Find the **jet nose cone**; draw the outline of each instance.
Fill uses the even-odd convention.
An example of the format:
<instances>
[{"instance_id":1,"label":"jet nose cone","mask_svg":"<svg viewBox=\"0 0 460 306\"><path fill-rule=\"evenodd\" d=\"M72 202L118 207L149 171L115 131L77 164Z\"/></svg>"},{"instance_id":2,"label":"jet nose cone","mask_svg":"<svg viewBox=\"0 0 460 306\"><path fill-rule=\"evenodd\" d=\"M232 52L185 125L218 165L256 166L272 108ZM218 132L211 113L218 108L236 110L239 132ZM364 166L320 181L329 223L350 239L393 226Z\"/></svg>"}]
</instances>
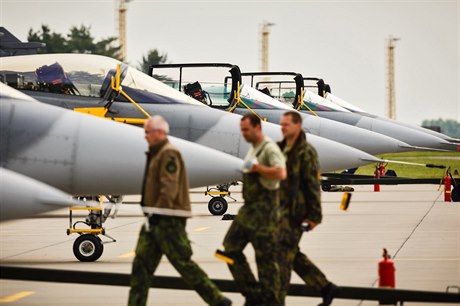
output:
<instances>
[{"instance_id":1,"label":"jet nose cone","mask_svg":"<svg viewBox=\"0 0 460 306\"><path fill-rule=\"evenodd\" d=\"M2 205L0 205L0 220L5 220L30 217L36 214L74 205L80 203L71 198L71 196L55 188L31 178L0 167L0 197L2 200Z\"/></svg>"},{"instance_id":2,"label":"jet nose cone","mask_svg":"<svg viewBox=\"0 0 460 306\"><path fill-rule=\"evenodd\" d=\"M365 129L324 118L319 117L307 118L306 120L314 121L313 120L321 121L321 131L319 136L336 141L357 149L368 153L372 155L404 151L402 148L409 145L408 144L388 136Z\"/></svg>"},{"instance_id":3,"label":"jet nose cone","mask_svg":"<svg viewBox=\"0 0 460 306\"><path fill-rule=\"evenodd\" d=\"M216 150L189 142L178 138L171 138L171 142L179 148L181 148L181 152L188 151L194 154L183 154L184 161L186 164L189 177L190 177L191 187L199 187L220 184L242 179L242 175L243 161L238 158Z\"/></svg>"},{"instance_id":4,"label":"jet nose cone","mask_svg":"<svg viewBox=\"0 0 460 306\"><path fill-rule=\"evenodd\" d=\"M445 149L445 146L449 146L449 142L438 137L422 131L416 130L392 123L387 121L381 120L374 120L372 127L373 131L384 134L404 142L410 145L420 147L438 149Z\"/></svg>"},{"instance_id":5,"label":"jet nose cone","mask_svg":"<svg viewBox=\"0 0 460 306\"><path fill-rule=\"evenodd\" d=\"M381 160L365 152L343 144L320 137L314 135L308 134L307 139L317 150L321 169L322 172L341 170L355 168L375 161L376 162Z\"/></svg>"}]
</instances>

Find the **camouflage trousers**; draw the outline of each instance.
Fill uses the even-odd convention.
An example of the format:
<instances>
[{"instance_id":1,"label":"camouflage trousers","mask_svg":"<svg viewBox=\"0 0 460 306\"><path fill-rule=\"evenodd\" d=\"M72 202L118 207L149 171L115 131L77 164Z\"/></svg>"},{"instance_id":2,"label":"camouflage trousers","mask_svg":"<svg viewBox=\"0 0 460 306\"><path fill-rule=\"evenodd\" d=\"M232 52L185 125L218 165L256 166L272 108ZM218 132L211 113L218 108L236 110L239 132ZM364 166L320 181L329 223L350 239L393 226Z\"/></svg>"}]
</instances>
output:
<instances>
[{"instance_id":1,"label":"camouflage trousers","mask_svg":"<svg viewBox=\"0 0 460 306\"><path fill-rule=\"evenodd\" d=\"M276 255L277 233L279 214L278 207L269 202L251 203L251 205L246 204L239 210L238 214L229 229L224 239L223 244L227 255L234 260L234 264L228 266L234 278L236 284L241 293L245 296L247 300L258 301L262 301L262 305L279 305L279 289L280 285L279 268ZM259 282L255 278L243 252L248 243L251 243L255 251Z\"/></svg>"},{"instance_id":2,"label":"camouflage trousers","mask_svg":"<svg viewBox=\"0 0 460 306\"><path fill-rule=\"evenodd\" d=\"M163 253L186 282L210 305L217 305L224 297L214 283L212 283L204 271L191 259L192 253L192 249L185 230L186 218L163 216L158 216L156 224L150 225L149 232L144 225L141 230L136 249L136 255L133 262L131 280L131 287L129 295L128 305L135 306L146 305L147 297L151 282L152 276L159 264Z\"/></svg>"},{"instance_id":3,"label":"camouflage trousers","mask_svg":"<svg viewBox=\"0 0 460 306\"><path fill-rule=\"evenodd\" d=\"M280 300L284 301L290 285L291 271L294 270L305 283L308 287L312 287L318 292L327 285L330 284L326 277L312 261L304 254L300 250L298 245L301 239L302 233L300 226L296 227L292 226L289 220L287 213L282 213L279 232L278 254L281 278Z\"/></svg>"}]
</instances>

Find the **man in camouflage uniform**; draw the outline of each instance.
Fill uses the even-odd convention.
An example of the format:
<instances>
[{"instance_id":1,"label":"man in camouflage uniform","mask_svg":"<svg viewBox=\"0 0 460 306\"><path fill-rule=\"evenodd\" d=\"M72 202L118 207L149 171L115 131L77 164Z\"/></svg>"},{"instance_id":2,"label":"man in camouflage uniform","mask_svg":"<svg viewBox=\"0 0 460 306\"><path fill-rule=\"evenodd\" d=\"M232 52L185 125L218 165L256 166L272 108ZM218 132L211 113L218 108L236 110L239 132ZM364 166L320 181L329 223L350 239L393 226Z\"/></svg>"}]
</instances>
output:
<instances>
[{"instance_id":1,"label":"man in camouflage uniform","mask_svg":"<svg viewBox=\"0 0 460 306\"><path fill-rule=\"evenodd\" d=\"M136 255L132 265L131 287L128 305L135 306L145 305L151 278L158 265L163 254L165 254L171 263L189 285L196 290L201 297L210 305L227 306L231 305L231 301L223 296L217 287L210 280L206 274L196 263L191 260L192 250L185 230L187 217L191 217L191 208L189 196L189 188L186 170L180 152L168 141L167 136L169 129L168 123L161 116L154 116L144 124L145 136L149 146L141 202L144 213L147 217L147 222L142 227L136 249Z\"/></svg>"},{"instance_id":2,"label":"man in camouflage uniform","mask_svg":"<svg viewBox=\"0 0 460 306\"><path fill-rule=\"evenodd\" d=\"M338 289L334 284L327 280L324 274L309 260L305 254L301 253L298 245L303 232L302 225L307 226L309 230L313 230L322 220L319 165L316 150L307 143L305 134L302 130L302 119L298 112L288 111L282 117L280 123L284 139L278 144L286 157L287 179L281 182L280 193L281 217L279 235L279 262L281 270L281 289L280 293L281 299L284 302L289 286L292 269L303 279L307 286L315 288L323 296L323 302L319 305L324 306L330 305L334 295Z\"/></svg>"},{"instance_id":3,"label":"man in camouflage uniform","mask_svg":"<svg viewBox=\"0 0 460 306\"><path fill-rule=\"evenodd\" d=\"M243 178L243 197L246 203L240 209L235 219L229 229L223 243L226 255L235 261L228 265L239 289L246 299L245 305L280 305L279 296L279 269L277 261L276 250L279 215L279 197L278 193L279 181L286 177L285 162L283 155L276 143L263 136L260 118L250 113L241 119L240 126L243 137L252 145L245 159L245 168ZM259 282L258 284L250 268L243 251L248 243L252 243L254 249L258 270Z\"/></svg>"}]
</instances>

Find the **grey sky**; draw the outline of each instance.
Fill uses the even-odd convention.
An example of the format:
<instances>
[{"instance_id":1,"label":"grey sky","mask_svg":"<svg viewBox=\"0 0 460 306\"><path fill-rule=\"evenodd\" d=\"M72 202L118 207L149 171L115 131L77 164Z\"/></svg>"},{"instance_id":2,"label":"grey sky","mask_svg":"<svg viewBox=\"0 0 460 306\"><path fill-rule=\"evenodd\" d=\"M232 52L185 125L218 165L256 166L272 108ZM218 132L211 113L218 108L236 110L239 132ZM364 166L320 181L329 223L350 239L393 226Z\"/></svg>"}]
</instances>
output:
<instances>
[{"instance_id":1,"label":"grey sky","mask_svg":"<svg viewBox=\"0 0 460 306\"><path fill-rule=\"evenodd\" d=\"M134 0L128 4L127 21L128 59L131 64L137 65L143 55L150 49L155 48L167 53L170 62L227 62L238 64L243 71L260 69L258 24L265 19L276 24L271 30L270 41L270 70L296 70L307 76L322 76L331 86L334 94L372 113L384 116L386 96L385 40L390 34L401 39L397 44L395 57L396 71L397 120L419 125L423 119L451 118L460 121L460 0L440 1L311 1L236 1L224 0L200 1ZM0 23L25 41L29 28L38 29L41 24L48 24L53 31L66 33L72 25L90 25L92 34L98 39L116 35L116 0L73 1L69 0L43 1L0 0Z\"/></svg>"}]
</instances>

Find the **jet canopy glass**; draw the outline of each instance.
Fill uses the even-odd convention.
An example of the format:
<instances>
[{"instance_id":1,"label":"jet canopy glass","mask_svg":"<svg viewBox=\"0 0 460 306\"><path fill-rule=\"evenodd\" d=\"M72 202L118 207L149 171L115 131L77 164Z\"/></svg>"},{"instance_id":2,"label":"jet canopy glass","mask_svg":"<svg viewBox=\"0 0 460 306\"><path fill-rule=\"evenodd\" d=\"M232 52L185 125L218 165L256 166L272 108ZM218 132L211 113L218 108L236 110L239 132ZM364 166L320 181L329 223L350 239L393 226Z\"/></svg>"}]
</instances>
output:
<instances>
[{"instance_id":1,"label":"jet canopy glass","mask_svg":"<svg viewBox=\"0 0 460 306\"><path fill-rule=\"evenodd\" d=\"M227 63L180 63L176 64L159 64L151 66L151 72L153 77L197 100L204 104L215 108L224 109L242 108L261 109L292 109L292 108L249 86L241 83L241 73L238 67Z\"/></svg>"},{"instance_id":2,"label":"jet canopy glass","mask_svg":"<svg viewBox=\"0 0 460 306\"><path fill-rule=\"evenodd\" d=\"M296 85L294 80L293 82L291 73L284 75L282 73L277 73L264 75L263 73L243 73L243 77L245 77L255 89L289 106L297 106L297 102L295 101L296 93ZM303 103L300 105L299 110L306 111L334 111L349 112L347 109L335 104L311 91L317 89L317 85L305 85L304 90Z\"/></svg>"},{"instance_id":3,"label":"jet canopy glass","mask_svg":"<svg viewBox=\"0 0 460 306\"><path fill-rule=\"evenodd\" d=\"M49 92L58 94L75 95L108 99L113 98L124 102L124 98L114 95L112 97L111 78L115 76L117 64L121 65L121 86L136 102L153 103L177 103L200 104L196 101L182 94L136 69L114 59L102 56L86 54L46 54L40 55L19 56L2 58L0 70L0 81L7 84L16 89Z\"/></svg>"}]
</instances>

